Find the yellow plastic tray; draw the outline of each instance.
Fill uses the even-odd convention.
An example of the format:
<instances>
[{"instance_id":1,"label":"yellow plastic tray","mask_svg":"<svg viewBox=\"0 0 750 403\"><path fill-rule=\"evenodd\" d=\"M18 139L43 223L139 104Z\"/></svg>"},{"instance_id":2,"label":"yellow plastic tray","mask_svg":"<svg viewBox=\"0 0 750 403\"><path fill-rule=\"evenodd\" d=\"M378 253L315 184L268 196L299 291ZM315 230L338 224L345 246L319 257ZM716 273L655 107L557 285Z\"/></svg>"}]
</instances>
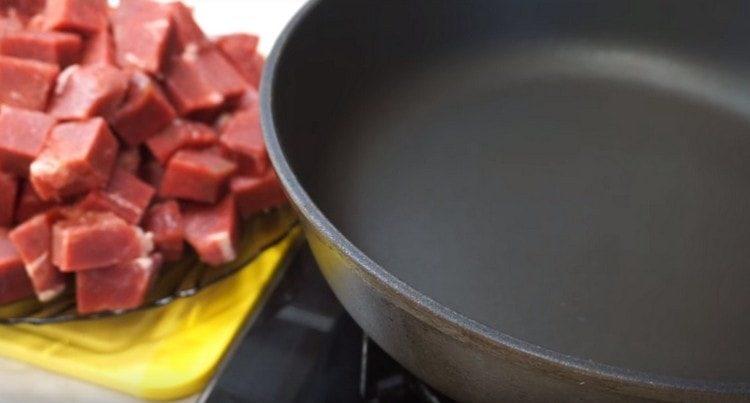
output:
<instances>
[{"instance_id":1,"label":"yellow plastic tray","mask_svg":"<svg viewBox=\"0 0 750 403\"><path fill-rule=\"evenodd\" d=\"M38 326L32 325L0 326L0 355L30 363L51 371L74 377L110 388L144 399L165 400L181 398L195 393L203 389L248 315L252 312L287 252L295 245L300 236L300 229L296 228L280 242L265 251L238 273L209 287L192 297L177 300L163 307L146 310L118 317Z\"/></svg>"}]
</instances>

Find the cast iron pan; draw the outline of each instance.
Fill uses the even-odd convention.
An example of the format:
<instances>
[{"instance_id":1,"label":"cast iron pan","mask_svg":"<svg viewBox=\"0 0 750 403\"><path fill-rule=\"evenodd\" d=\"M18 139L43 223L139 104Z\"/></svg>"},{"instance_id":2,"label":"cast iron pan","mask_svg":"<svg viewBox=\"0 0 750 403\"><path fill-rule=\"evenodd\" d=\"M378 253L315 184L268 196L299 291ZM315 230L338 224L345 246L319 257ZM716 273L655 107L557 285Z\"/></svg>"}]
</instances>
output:
<instances>
[{"instance_id":1,"label":"cast iron pan","mask_svg":"<svg viewBox=\"0 0 750 403\"><path fill-rule=\"evenodd\" d=\"M342 302L386 350L454 397L475 400L550 398L544 388L575 398L600 398L610 392L618 396L666 399L748 399L750 385L750 2L665 0L339 1L310 2L284 33L270 59L263 85L264 126L272 158L304 222L322 269ZM512 360L521 377L539 377L531 383L503 374L478 374L495 368L481 360ZM436 343L392 319L401 314L447 336ZM452 363L456 354L477 354L445 375L436 360ZM351 293L364 280L373 299Z\"/></svg>"}]
</instances>

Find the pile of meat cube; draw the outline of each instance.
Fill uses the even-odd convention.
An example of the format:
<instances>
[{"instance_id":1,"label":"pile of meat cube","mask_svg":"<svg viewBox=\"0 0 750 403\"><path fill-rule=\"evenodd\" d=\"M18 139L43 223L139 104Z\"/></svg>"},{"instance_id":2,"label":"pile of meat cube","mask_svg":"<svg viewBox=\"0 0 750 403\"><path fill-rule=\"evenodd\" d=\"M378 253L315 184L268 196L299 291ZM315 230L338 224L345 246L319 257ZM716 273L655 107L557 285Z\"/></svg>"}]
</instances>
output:
<instances>
[{"instance_id":1,"label":"pile of meat cube","mask_svg":"<svg viewBox=\"0 0 750 403\"><path fill-rule=\"evenodd\" d=\"M181 259L186 241L205 264L217 266L235 259L239 217L246 217L286 202L267 156L260 129L257 90L264 58L256 52L257 37L243 33L209 39L195 22L190 9L179 2L159 3L146 0L122 0L118 8L110 8L105 0L5 0L0 3L0 304L36 295L40 301L49 301L75 286L78 312L85 313L135 308L142 303L162 263Z\"/></svg>"}]
</instances>

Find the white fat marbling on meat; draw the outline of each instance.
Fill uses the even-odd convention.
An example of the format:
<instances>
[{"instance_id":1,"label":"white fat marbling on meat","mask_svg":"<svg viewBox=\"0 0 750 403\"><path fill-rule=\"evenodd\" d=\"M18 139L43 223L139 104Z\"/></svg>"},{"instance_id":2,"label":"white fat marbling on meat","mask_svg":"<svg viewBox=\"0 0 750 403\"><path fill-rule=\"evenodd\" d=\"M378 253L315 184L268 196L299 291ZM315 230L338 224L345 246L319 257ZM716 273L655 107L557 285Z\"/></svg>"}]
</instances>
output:
<instances>
[{"instance_id":1,"label":"white fat marbling on meat","mask_svg":"<svg viewBox=\"0 0 750 403\"><path fill-rule=\"evenodd\" d=\"M216 245L222 256L223 261L227 262L235 259L236 255L232 241L229 233L224 231L212 234L206 237L206 240Z\"/></svg>"},{"instance_id":2,"label":"white fat marbling on meat","mask_svg":"<svg viewBox=\"0 0 750 403\"><path fill-rule=\"evenodd\" d=\"M135 227L141 246L141 256L147 256L154 248L154 237L152 232L145 232L139 227Z\"/></svg>"},{"instance_id":3,"label":"white fat marbling on meat","mask_svg":"<svg viewBox=\"0 0 750 403\"><path fill-rule=\"evenodd\" d=\"M71 77L74 73L80 69L79 65L75 64L70 66L65 69L58 75L56 84L54 92L57 95L61 95L64 91Z\"/></svg>"},{"instance_id":4,"label":"white fat marbling on meat","mask_svg":"<svg viewBox=\"0 0 750 403\"><path fill-rule=\"evenodd\" d=\"M46 302L52 300L63 292L65 288L65 284L60 284L56 286L56 287L41 291L37 295L38 300L41 302Z\"/></svg>"},{"instance_id":5,"label":"white fat marbling on meat","mask_svg":"<svg viewBox=\"0 0 750 403\"><path fill-rule=\"evenodd\" d=\"M39 269L48 262L49 254L48 252L45 252L39 256L34 260L25 265L26 270L30 277L34 277L34 276Z\"/></svg>"}]
</instances>

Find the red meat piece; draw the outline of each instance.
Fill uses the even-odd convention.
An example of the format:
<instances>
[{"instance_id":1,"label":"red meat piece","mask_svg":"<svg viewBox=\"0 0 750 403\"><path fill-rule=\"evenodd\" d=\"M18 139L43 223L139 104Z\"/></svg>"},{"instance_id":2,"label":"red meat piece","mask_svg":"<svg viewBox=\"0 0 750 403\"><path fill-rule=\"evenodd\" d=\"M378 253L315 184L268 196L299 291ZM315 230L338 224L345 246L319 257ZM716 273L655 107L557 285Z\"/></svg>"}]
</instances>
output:
<instances>
[{"instance_id":1,"label":"red meat piece","mask_svg":"<svg viewBox=\"0 0 750 403\"><path fill-rule=\"evenodd\" d=\"M52 222L53 217L49 214L39 214L19 225L9 235L10 239L16 247L25 266L26 272L30 279L38 299L43 302L51 300L61 294L66 287L66 278L58 269L53 266L51 260Z\"/></svg>"},{"instance_id":2,"label":"red meat piece","mask_svg":"<svg viewBox=\"0 0 750 403\"><path fill-rule=\"evenodd\" d=\"M28 178L29 168L32 161L39 156L51 130L55 123L55 119L43 113L6 106L1 106L0 111L0 169Z\"/></svg>"},{"instance_id":3,"label":"red meat piece","mask_svg":"<svg viewBox=\"0 0 750 403\"><path fill-rule=\"evenodd\" d=\"M235 202L231 195L226 197L217 205L188 204L184 210L185 238L196 251L202 261L214 267L231 261L237 257L236 246L238 234Z\"/></svg>"},{"instance_id":4,"label":"red meat piece","mask_svg":"<svg viewBox=\"0 0 750 403\"><path fill-rule=\"evenodd\" d=\"M14 176L0 171L0 227L5 226L10 226L13 222L16 199L18 192L18 182Z\"/></svg>"},{"instance_id":5,"label":"red meat piece","mask_svg":"<svg viewBox=\"0 0 750 403\"><path fill-rule=\"evenodd\" d=\"M185 148L198 148L210 146L216 144L218 140L218 136L212 128L204 124L180 119L174 119L172 124L156 135L147 140L146 144L152 154L162 165L166 164L169 159L177 150Z\"/></svg>"},{"instance_id":6,"label":"red meat piece","mask_svg":"<svg viewBox=\"0 0 750 403\"><path fill-rule=\"evenodd\" d=\"M46 0L0 0L0 14L3 14L25 19L39 13L44 9Z\"/></svg>"},{"instance_id":7,"label":"red meat piece","mask_svg":"<svg viewBox=\"0 0 750 403\"><path fill-rule=\"evenodd\" d=\"M132 174L135 175L138 173L141 163L141 157L140 150L136 147L129 147L121 150L118 156L116 163L116 167Z\"/></svg>"},{"instance_id":8,"label":"red meat piece","mask_svg":"<svg viewBox=\"0 0 750 403\"><path fill-rule=\"evenodd\" d=\"M87 211L55 223L52 232L52 261L62 272L66 272L95 269L124 263L148 255L153 248L151 237L139 228L131 225L119 217L110 212L95 212Z\"/></svg>"},{"instance_id":9,"label":"red meat piece","mask_svg":"<svg viewBox=\"0 0 750 403\"><path fill-rule=\"evenodd\" d=\"M81 38L77 35L69 33L57 32L33 32L25 31L8 34L0 39L0 54L10 56L66 66L77 61L81 51L82 45Z\"/></svg>"},{"instance_id":10,"label":"red meat piece","mask_svg":"<svg viewBox=\"0 0 750 403\"><path fill-rule=\"evenodd\" d=\"M145 71L154 74L161 70L163 58L173 25L169 10L162 5L148 0L124 0L114 12L112 18L113 31L118 62L122 67L134 67Z\"/></svg>"},{"instance_id":11,"label":"red meat piece","mask_svg":"<svg viewBox=\"0 0 750 403\"><path fill-rule=\"evenodd\" d=\"M95 118L85 121L63 123L54 127L42 152L30 166L30 179L38 195L44 200L58 200L64 197L83 193L106 186L116 159L118 146L117 141L110 131L105 121L100 118Z\"/></svg>"},{"instance_id":12,"label":"red meat piece","mask_svg":"<svg viewBox=\"0 0 750 403\"><path fill-rule=\"evenodd\" d=\"M240 110L259 108L259 98L258 91L252 88L247 90L239 100L238 102L237 109Z\"/></svg>"},{"instance_id":13,"label":"red meat piece","mask_svg":"<svg viewBox=\"0 0 750 403\"><path fill-rule=\"evenodd\" d=\"M106 0L47 0L42 16L42 27L46 30L73 31L85 34L89 34L105 30L107 29L108 21L108 6Z\"/></svg>"},{"instance_id":14,"label":"red meat piece","mask_svg":"<svg viewBox=\"0 0 750 403\"><path fill-rule=\"evenodd\" d=\"M4 304L17 301L34 295L34 291L30 280L26 273L22 260L16 249L7 237L7 233L4 229L0 228L0 304Z\"/></svg>"},{"instance_id":15,"label":"red meat piece","mask_svg":"<svg viewBox=\"0 0 750 403\"><path fill-rule=\"evenodd\" d=\"M178 53L183 51L189 45L204 46L208 41L202 30L194 20L192 10L187 6L179 2L174 2L166 5L171 15L174 26L172 34L172 42L173 50Z\"/></svg>"},{"instance_id":16,"label":"red meat piece","mask_svg":"<svg viewBox=\"0 0 750 403\"><path fill-rule=\"evenodd\" d=\"M0 104L2 104L35 110L43 110L46 106L48 97L59 71L57 65L36 61L4 56L0 56Z\"/></svg>"},{"instance_id":17,"label":"red meat piece","mask_svg":"<svg viewBox=\"0 0 750 403\"><path fill-rule=\"evenodd\" d=\"M256 35L240 33L219 37L215 42L228 59L242 76L257 89L259 87L260 79L264 62L263 56L256 52L259 39Z\"/></svg>"},{"instance_id":18,"label":"red meat piece","mask_svg":"<svg viewBox=\"0 0 750 403\"><path fill-rule=\"evenodd\" d=\"M142 305L157 274L161 263L161 258L157 255L155 256L139 258L127 263L91 270L76 272L76 291L77 309L80 314L86 314L107 311L113 311L133 309Z\"/></svg>"},{"instance_id":19,"label":"red meat piece","mask_svg":"<svg viewBox=\"0 0 750 403\"><path fill-rule=\"evenodd\" d=\"M175 111L159 87L153 80L143 73L134 73L131 78L131 83L128 98L121 108L114 114L110 121L116 133L127 143L131 145L138 145L167 126L176 116Z\"/></svg>"},{"instance_id":20,"label":"red meat piece","mask_svg":"<svg viewBox=\"0 0 750 403\"><path fill-rule=\"evenodd\" d=\"M15 12L5 15L0 15L0 38L8 34L20 31L24 29L24 25L23 21L19 18Z\"/></svg>"},{"instance_id":21,"label":"red meat piece","mask_svg":"<svg viewBox=\"0 0 750 403\"><path fill-rule=\"evenodd\" d=\"M153 233L155 245L157 249L163 256L166 261L174 261L178 260L182 257L184 246L184 230L183 219L180 209L179 204L173 200L167 201L155 204L149 209L144 219L144 229Z\"/></svg>"},{"instance_id":22,"label":"red meat piece","mask_svg":"<svg viewBox=\"0 0 750 403\"><path fill-rule=\"evenodd\" d=\"M258 108L238 111L230 118L223 128L220 140L221 144L238 155L240 162L241 173L251 175L259 175L264 173L268 168L268 157L262 133Z\"/></svg>"},{"instance_id":23,"label":"red meat piece","mask_svg":"<svg viewBox=\"0 0 750 403\"><path fill-rule=\"evenodd\" d=\"M55 206L55 202L44 201L38 196L30 183L26 181L24 181L21 187L21 192L15 214L15 222L20 223L25 221L40 213L46 211Z\"/></svg>"},{"instance_id":24,"label":"red meat piece","mask_svg":"<svg viewBox=\"0 0 750 403\"><path fill-rule=\"evenodd\" d=\"M159 191L160 196L177 198L210 203L215 203L220 197L226 181L236 169L236 164L211 152L203 150L180 150L170 160L166 168Z\"/></svg>"},{"instance_id":25,"label":"red meat piece","mask_svg":"<svg viewBox=\"0 0 750 403\"><path fill-rule=\"evenodd\" d=\"M81 64L86 65L103 63L101 64L116 65L116 60L115 51L113 39L108 30L103 30L91 36L86 40L81 59Z\"/></svg>"},{"instance_id":26,"label":"red meat piece","mask_svg":"<svg viewBox=\"0 0 750 403\"><path fill-rule=\"evenodd\" d=\"M129 77L127 73L115 67L103 64L97 64L84 66L74 65L69 67L61 73L55 90L55 95L52 100L49 113L62 120L74 120L83 119L95 116L108 116L112 114L124 98L128 88Z\"/></svg>"},{"instance_id":27,"label":"red meat piece","mask_svg":"<svg viewBox=\"0 0 750 403\"><path fill-rule=\"evenodd\" d=\"M165 81L167 90L178 112L182 116L199 113L208 113L221 107L228 101L235 100L241 96L249 86L242 77L226 59L221 52L214 47L199 48L189 45L181 55L173 57L168 66L165 73Z\"/></svg>"},{"instance_id":28,"label":"red meat piece","mask_svg":"<svg viewBox=\"0 0 750 403\"><path fill-rule=\"evenodd\" d=\"M86 210L101 211L110 211L132 224L137 224L141 219L155 193L155 189L143 182L133 175L123 170L115 170L106 189L102 191L95 191L90 193L79 203L79 207Z\"/></svg>"},{"instance_id":29,"label":"red meat piece","mask_svg":"<svg viewBox=\"0 0 750 403\"><path fill-rule=\"evenodd\" d=\"M238 209L242 217L246 218L267 209L285 204L287 200L277 176L273 170L268 170L268 172L260 177L256 177L240 176L232 178L230 182L230 189L235 198Z\"/></svg>"}]
</instances>

